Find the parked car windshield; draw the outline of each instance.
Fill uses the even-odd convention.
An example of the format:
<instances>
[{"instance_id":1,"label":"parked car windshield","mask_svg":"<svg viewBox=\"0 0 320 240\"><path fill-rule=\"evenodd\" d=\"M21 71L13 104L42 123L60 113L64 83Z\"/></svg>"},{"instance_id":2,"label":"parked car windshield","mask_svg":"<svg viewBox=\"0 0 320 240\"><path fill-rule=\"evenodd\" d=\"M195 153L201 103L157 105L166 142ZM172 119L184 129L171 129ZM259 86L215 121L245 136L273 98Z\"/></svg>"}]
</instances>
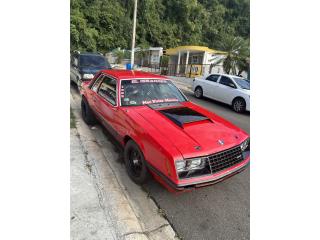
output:
<instances>
[{"instance_id":1,"label":"parked car windshield","mask_svg":"<svg viewBox=\"0 0 320 240\"><path fill-rule=\"evenodd\" d=\"M250 81L246 79L235 77L233 77L233 78L240 87L244 89L250 90Z\"/></svg>"},{"instance_id":2,"label":"parked car windshield","mask_svg":"<svg viewBox=\"0 0 320 240\"><path fill-rule=\"evenodd\" d=\"M80 67L100 67L111 68L109 64L103 56L95 55L80 55Z\"/></svg>"},{"instance_id":3,"label":"parked car windshield","mask_svg":"<svg viewBox=\"0 0 320 240\"><path fill-rule=\"evenodd\" d=\"M186 101L185 97L184 97L171 81L164 80L158 79L143 79L139 80L136 79L132 80L121 80L121 106L137 106L156 103L175 102L181 102Z\"/></svg>"}]
</instances>

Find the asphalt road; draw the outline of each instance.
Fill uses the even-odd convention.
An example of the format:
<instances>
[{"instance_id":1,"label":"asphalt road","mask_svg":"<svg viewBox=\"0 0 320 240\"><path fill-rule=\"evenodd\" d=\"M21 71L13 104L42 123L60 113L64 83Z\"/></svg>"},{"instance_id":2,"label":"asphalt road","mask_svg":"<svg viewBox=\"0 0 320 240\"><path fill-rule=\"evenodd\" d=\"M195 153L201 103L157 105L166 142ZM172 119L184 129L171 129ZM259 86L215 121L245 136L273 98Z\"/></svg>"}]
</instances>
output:
<instances>
[{"instance_id":1,"label":"asphalt road","mask_svg":"<svg viewBox=\"0 0 320 240\"><path fill-rule=\"evenodd\" d=\"M155 201L179 235L184 240L216 240L214 239L224 240L249 239L250 231L250 174L249 168L239 174L217 184L190 192L177 195L169 192L157 182L152 180L143 186L144 188ZM183 91L189 100L208 109L233 123L249 133L250 131L250 113L237 114L228 106L209 99L196 99L191 92Z\"/></svg>"}]
</instances>

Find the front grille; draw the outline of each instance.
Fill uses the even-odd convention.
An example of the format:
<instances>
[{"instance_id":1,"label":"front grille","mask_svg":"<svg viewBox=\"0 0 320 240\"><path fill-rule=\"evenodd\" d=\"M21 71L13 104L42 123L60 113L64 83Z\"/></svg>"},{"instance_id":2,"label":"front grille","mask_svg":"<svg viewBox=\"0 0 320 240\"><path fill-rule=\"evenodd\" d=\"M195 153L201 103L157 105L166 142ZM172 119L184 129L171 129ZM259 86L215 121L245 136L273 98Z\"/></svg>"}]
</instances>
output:
<instances>
[{"instance_id":1,"label":"front grille","mask_svg":"<svg viewBox=\"0 0 320 240\"><path fill-rule=\"evenodd\" d=\"M218 172L222 170L230 167L242 161L243 157L242 152L240 146L238 146L233 148L214 154L206 157L210 170L211 174Z\"/></svg>"},{"instance_id":2,"label":"front grille","mask_svg":"<svg viewBox=\"0 0 320 240\"><path fill-rule=\"evenodd\" d=\"M242 152L240 146L236 146L236 147L231 148L211 155L202 157L202 158L205 162L205 168L197 170L192 170L184 172L180 172L179 174L179 178L182 179L207 175L216 173L220 171L230 167L244 160Z\"/></svg>"}]
</instances>

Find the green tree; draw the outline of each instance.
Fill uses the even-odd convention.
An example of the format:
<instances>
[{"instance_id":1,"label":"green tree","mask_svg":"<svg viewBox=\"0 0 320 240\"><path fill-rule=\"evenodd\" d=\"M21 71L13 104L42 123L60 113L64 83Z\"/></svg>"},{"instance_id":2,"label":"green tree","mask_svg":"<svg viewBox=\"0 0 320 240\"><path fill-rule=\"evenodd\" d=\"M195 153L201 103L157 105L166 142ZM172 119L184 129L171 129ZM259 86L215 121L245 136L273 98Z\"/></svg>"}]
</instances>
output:
<instances>
[{"instance_id":1,"label":"green tree","mask_svg":"<svg viewBox=\"0 0 320 240\"><path fill-rule=\"evenodd\" d=\"M137 24L136 41L137 45L142 44L147 44L150 46L160 46L166 48L171 48L180 45L204 45L213 48L219 48L226 35L240 37L245 40L249 39L250 29L249 24L250 20L249 15L250 4L249 0L139 0L138 5ZM119 47L125 49L129 49L131 45L132 26L133 6L134 0L70 0L71 15L70 18L70 34L71 50L92 51L106 52Z\"/></svg>"},{"instance_id":2,"label":"green tree","mask_svg":"<svg viewBox=\"0 0 320 240\"><path fill-rule=\"evenodd\" d=\"M243 71L248 71L249 66L249 62L248 61L250 52L249 51L249 45L248 41L240 37L236 37L228 35L223 36L223 40L220 45L222 50L226 52L227 52L226 58L223 61L223 67L225 72L229 74L230 73L235 75L239 74Z\"/></svg>"},{"instance_id":3,"label":"green tree","mask_svg":"<svg viewBox=\"0 0 320 240\"><path fill-rule=\"evenodd\" d=\"M119 64L121 63L125 56L125 54L123 50L118 49L114 51L114 55L116 56L116 63Z\"/></svg>"},{"instance_id":4,"label":"green tree","mask_svg":"<svg viewBox=\"0 0 320 240\"><path fill-rule=\"evenodd\" d=\"M148 43L142 43L140 44L136 47L140 48L139 50L135 52L135 54L140 60L141 58L141 64L143 67L144 63L144 59L147 55L148 57L149 52L149 50L148 52L149 47Z\"/></svg>"}]
</instances>

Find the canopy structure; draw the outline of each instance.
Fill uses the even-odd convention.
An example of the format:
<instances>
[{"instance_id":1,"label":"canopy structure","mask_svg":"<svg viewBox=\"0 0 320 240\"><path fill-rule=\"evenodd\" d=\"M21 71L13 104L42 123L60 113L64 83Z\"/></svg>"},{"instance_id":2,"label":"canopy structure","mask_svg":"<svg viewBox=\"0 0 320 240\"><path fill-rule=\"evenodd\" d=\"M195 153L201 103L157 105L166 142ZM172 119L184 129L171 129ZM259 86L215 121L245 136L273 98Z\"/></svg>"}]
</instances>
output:
<instances>
[{"instance_id":1,"label":"canopy structure","mask_svg":"<svg viewBox=\"0 0 320 240\"><path fill-rule=\"evenodd\" d=\"M226 52L218 50L211 49L207 47L203 46L177 46L179 47L167 49L166 51L166 55L178 55L179 53L188 52L204 52L216 54L227 54Z\"/></svg>"}]
</instances>

